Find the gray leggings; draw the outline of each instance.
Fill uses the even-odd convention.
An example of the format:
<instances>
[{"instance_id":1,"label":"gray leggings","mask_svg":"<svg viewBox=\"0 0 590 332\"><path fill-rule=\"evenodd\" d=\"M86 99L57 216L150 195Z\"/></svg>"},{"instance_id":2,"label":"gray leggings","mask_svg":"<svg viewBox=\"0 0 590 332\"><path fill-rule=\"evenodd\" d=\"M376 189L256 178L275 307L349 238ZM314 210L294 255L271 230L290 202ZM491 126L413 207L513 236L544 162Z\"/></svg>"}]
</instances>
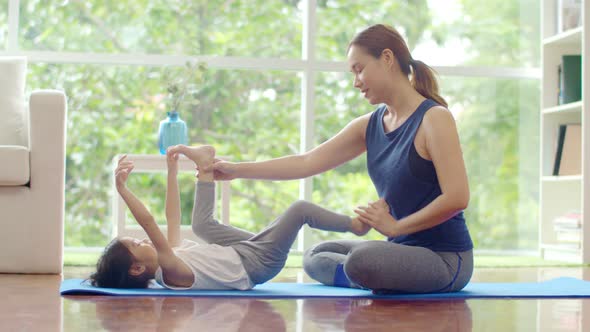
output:
<instances>
[{"instance_id":1,"label":"gray leggings","mask_svg":"<svg viewBox=\"0 0 590 332\"><path fill-rule=\"evenodd\" d=\"M421 247L402 245L385 241L365 241L341 240L320 243L305 252L303 260L304 268L307 274L314 279L326 285L334 285L338 267L343 267L343 271L353 287L358 286L379 292L390 293L417 293L450 292L458 291L465 287L470 280L473 270L473 255L472 250L460 252L437 252Z\"/></svg>"},{"instance_id":2,"label":"gray leggings","mask_svg":"<svg viewBox=\"0 0 590 332\"><path fill-rule=\"evenodd\" d=\"M255 234L227 225L222 224L213 218L215 194L215 184L211 182L200 182L196 183L195 200L192 218L192 228L194 233L205 242L225 246L230 246L235 249L241 258L243 264L252 282L256 284L264 283L277 275L284 266L290 249L301 227L306 224L313 228L330 231L345 232L350 230L351 224L350 217L332 212L306 201L298 201L293 204L278 218L259 233Z\"/></svg>"}]
</instances>

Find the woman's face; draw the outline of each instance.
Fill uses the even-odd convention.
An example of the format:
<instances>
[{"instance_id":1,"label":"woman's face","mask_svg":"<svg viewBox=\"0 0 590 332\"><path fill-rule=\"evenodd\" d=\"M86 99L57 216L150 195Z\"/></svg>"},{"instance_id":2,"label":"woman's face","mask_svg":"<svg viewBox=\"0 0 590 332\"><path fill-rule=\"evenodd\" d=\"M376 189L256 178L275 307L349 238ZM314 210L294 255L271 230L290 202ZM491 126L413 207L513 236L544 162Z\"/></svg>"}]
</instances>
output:
<instances>
[{"instance_id":1,"label":"woman's face","mask_svg":"<svg viewBox=\"0 0 590 332\"><path fill-rule=\"evenodd\" d=\"M353 44L349 49L348 54L348 61L350 70L354 76L353 86L359 89L365 98L373 105L381 103L384 101L384 93L387 91L385 82L389 69L384 63L381 56L378 60L372 56L362 47Z\"/></svg>"}]
</instances>

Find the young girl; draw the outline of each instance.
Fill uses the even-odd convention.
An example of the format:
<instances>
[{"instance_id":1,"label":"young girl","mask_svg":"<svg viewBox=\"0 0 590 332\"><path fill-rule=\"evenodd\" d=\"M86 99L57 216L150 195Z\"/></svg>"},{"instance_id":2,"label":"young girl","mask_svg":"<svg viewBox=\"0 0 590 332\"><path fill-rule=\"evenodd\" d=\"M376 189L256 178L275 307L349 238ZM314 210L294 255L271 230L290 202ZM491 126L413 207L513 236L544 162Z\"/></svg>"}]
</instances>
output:
<instances>
[{"instance_id":1,"label":"young girl","mask_svg":"<svg viewBox=\"0 0 590 332\"><path fill-rule=\"evenodd\" d=\"M283 267L292 244L300 228L305 224L318 229L342 232L349 231L358 235L364 235L370 228L356 219L334 213L308 202L298 201L291 205L286 212L258 234L252 233L220 223L213 218L215 191L212 172L203 170L214 161L215 152L212 146L189 147L180 145L167 149L168 175L166 202L166 215L168 227L168 238L161 232L154 218L143 204L126 186L127 179L133 168L133 162L126 160L126 156L121 157L115 172L117 190L126 203L139 225L145 230L149 239L140 240L128 237L117 238L108 245L97 264L97 270L90 278L92 285L100 287L123 288L145 288L151 279L155 279L162 286L172 289L233 289L246 290L272 279ZM199 170L191 227L197 236L208 243L204 245L188 240L180 241L180 227L181 213L177 178L178 167L177 162L179 154L183 154L195 162Z\"/></svg>"}]
</instances>

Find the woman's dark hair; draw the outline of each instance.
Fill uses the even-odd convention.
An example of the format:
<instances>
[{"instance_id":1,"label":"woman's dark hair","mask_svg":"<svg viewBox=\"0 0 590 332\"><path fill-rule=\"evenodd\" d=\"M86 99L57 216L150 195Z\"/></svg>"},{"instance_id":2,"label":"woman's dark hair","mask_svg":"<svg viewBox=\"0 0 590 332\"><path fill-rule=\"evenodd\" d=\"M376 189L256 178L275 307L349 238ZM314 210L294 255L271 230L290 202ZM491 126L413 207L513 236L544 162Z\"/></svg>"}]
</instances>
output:
<instances>
[{"instance_id":1,"label":"woman's dark hair","mask_svg":"<svg viewBox=\"0 0 590 332\"><path fill-rule=\"evenodd\" d=\"M120 240L116 238L107 245L97 263L95 272L90 277L91 284L96 287L111 288L146 288L150 279L143 274L138 276L133 276L129 274L129 270L134 260L133 256L129 250Z\"/></svg>"},{"instance_id":2,"label":"woman's dark hair","mask_svg":"<svg viewBox=\"0 0 590 332\"><path fill-rule=\"evenodd\" d=\"M390 49L396 58L402 72L408 76L411 76L411 84L420 94L435 101L442 106L447 107L447 102L439 94L439 87L435 75L435 71L430 67L421 61L415 60L412 57L406 43L400 33L391 26L381 24L377 24L367 28L356 35L350 43L349 48L353 45L363 47L369 54L378 59L385 49Z\"/></svg>"}]
</instances>

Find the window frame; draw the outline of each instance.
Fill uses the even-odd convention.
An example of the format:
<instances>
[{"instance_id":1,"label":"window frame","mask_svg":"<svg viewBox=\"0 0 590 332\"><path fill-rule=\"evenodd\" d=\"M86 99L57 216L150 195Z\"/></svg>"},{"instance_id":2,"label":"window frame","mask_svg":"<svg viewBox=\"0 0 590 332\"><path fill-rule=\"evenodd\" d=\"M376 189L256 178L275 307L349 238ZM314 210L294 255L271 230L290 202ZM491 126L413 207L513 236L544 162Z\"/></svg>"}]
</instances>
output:
<instances>
[{"instance_id":1,"label":"window frame","mask_svg":"<svg viewBox=\"0 0 590 332\"><path fill-rule=\"evenodd\" d=\"M188 61L196 61L205 62L209 68L226 69L274 70L295 71L301 73L300 146L300 153L308 151L314 147L314 116L316 73L323 72L348 72L346 61L328 61L316 60L316 48L315 43L317 32L317 19L316 14L317 0L302 0L302 46L301 59L258 58L252 57L217 56L188 56L137 54L114 54L75 52L29 51L20 50L18 41L20 0L8 0L8 32L4 51L0 51L0 56L26 56L30 63L111 65L164 66L176 65L181 67ZM431 66L442 76L523 79L533 79L540 80L541 76L540 68L467 66ZM300 199L311 200L313 189L312 178L300 179L299 192ZM308 227L301 232L293 249L300 252L312 246L306 239L310 239Z\"/></svg>"}]
</instances>

